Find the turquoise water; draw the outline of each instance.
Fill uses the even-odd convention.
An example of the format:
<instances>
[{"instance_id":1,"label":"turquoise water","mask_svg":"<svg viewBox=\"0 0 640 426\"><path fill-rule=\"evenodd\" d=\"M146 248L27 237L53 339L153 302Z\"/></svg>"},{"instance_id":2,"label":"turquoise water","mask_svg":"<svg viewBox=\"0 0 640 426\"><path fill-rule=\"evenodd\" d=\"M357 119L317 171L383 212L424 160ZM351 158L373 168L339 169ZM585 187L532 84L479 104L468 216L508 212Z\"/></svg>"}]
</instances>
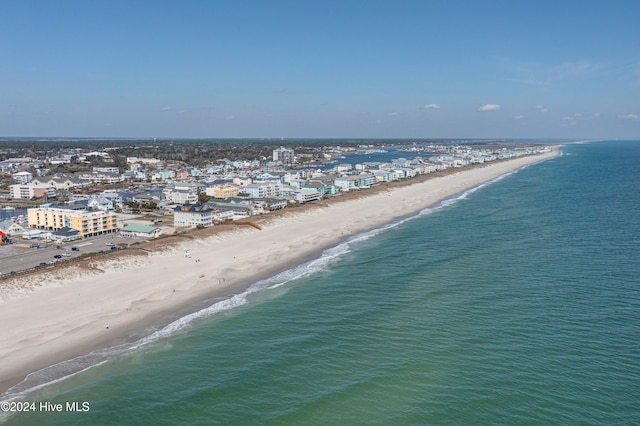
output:
<instances>
[{"instance_id":1,"label":"turquoise water","mask_svg":"<svg viewBox=\"0 0 640 426\"><path fill-rule=\"evenodd\" d=\"M369 234L329 252L320 260L279 278L259 285L263 289L237 299L237 306L196 322L168 338L160 339L32 394L28 399L56 403L89 402L88 413L24 413L10 417L5 424L319 424L639 424L640 415L640 142L610 142L565 146L563 156L524 169L384 231ZM291 281L303 271L313 272Z\"/></svg>"}]
</instances>

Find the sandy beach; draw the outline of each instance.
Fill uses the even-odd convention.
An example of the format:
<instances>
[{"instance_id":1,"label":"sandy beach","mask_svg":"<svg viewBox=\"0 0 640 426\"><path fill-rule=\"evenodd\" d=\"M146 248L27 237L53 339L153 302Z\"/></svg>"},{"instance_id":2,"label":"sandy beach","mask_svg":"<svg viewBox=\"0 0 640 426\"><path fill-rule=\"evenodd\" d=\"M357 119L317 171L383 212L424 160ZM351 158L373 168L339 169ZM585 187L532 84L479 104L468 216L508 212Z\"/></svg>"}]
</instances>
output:
<instances>
[{"instance_id":1,"label":"sandy beach","mask_svg":"<svg viewBox=\"0 0 640 426\"><path fill-rule=\"evenodd\" d=\"M258 280L288 268L350 236L422 210L467 189L524 166L551 158L559 154L557 149L549 153L489 163L481 167L463 169L445 176L435 176L422 182L383 190L359 198L329 203L320 203L316 206L261 219L262 230L249 227L239 227L202 238L188 238L163 250L131 250L137 254L91 261L90 268L73 266L40 274L0 282L0 393L20 382L30 373L62 361L139 338L152 326L167 322L171 314L187 310L196 303L214 297L236 294Z\"/></svg>"}]
</instances>

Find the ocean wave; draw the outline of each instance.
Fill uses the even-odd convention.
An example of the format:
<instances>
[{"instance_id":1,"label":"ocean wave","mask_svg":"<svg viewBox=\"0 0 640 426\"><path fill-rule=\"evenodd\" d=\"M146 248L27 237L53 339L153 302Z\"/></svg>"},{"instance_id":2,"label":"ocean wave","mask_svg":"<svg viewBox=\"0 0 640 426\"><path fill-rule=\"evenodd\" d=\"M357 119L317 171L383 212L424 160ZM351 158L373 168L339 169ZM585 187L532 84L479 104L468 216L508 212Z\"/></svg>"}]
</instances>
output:
<instances>
[{"instance_id":1,"label":"ocean wave","mask_svg":"<svg viewBox=\"0 0 640 426\"><path fill-rule=\"evenodd\" d=\"M254 293L275 289L305 277L324 271L346 254L352 252L353 246L366 241L384 232L397 227L409 221L426 216L458 203L480 189L518 172L521 168L504 174L447 198L433 206L422 210L417 213L376 228L359 233L334 246L324 250L318 257L256 282L243 292L223 300L219 300L207 307L181 317L158 330L134 342L111 347L53 365L30 374L24 380L1 395L0 400L5 401L20 400L37 391L99 365L103 364L109 360L145 346L156 341L169 338L189 328L196 322L247 304L247 297Z\"/></svg>"}]
</instances>

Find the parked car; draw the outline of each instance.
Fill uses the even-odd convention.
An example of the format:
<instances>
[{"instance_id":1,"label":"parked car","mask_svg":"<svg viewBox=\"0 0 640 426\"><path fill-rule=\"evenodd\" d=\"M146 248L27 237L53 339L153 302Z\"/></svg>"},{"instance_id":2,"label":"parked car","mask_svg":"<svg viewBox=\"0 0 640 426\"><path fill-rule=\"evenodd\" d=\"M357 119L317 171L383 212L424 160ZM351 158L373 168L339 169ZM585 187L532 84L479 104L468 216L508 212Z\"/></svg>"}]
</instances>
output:
<instances>
[{"instance_id":1,"label":"parked car","mask_svg":"<svg viewBox=\"0 0 640 426\"><path fill-rule=\"evenodd\" d=\"M71 250L74 251L79 251L79 248L77 247L71 247Z\"/></svg>"},{"instance_id":2,"label":"parked car","mask_svg":"<svg viewBox=\"0 0 640 426\"><path fill-rule=\"evenodd\" d=\"M33 248L40 248L40 244L36 243L33 243L28 247Z\"/></svg>"},{"instance_id":3,"label":"parked car","mask_svg":"<svg viewBox=\"0 0 640 426\"><path fill-rule=\"evenodd\" d=\"M106 244L105 242L105 245L111 247L115 245L115 244L111 242L107 242Z\"/></svg>"},{"instance_id":4,"label":"parked car","mask_svg":"<svg viewBox=\"0 0 640 426\"><path fill-rule=\"evenodd\" d=\"M68 252L64 252L62 255L62 256L69 257L72 255Z\"/></svg>"},{"instance_id":5,"label":"parked car","mask_svg":"<svg viewBox=\"0 0 640 426\"><path fill-rule=\"evenodd\" d=\"M53 256L55 259L59 259L63 257L61 256L63 255L57 254Z\"/></svg>"}]
</instances>

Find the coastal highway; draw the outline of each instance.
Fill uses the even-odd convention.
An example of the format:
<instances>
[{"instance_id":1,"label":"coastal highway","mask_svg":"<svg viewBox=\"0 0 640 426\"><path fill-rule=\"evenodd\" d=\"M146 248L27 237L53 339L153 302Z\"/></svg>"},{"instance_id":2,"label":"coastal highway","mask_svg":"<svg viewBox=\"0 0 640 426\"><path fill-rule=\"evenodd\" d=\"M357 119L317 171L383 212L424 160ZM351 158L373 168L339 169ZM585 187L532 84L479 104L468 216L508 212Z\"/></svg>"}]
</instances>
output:
<instances>
[{"instance_id":1,"label":"coastal highway","mask_svg":"<svg viewBox=\"0 0 640 426\"><path fill-rule=\"evenodd\" d=\"M58 244L50 242L46 243L38 240L31 240L27 241L21 240L16 241L11 245L0 246L0 272L2 275L27 269L40 265L42 263L52 264L56 262L63 262L67 259L78 257L84 253L92 253L111 250L107 243L116 245L122 248L121 244L128 245L139 240L132 238L124 238L114 235L110 235ZM33 248L29 246L32 244L40 244L40 248ZM61 259L56 259L54 255L61 255ZM77 247L77 251L72 250L72 247Z\"/></svg>"}]
</instances>

